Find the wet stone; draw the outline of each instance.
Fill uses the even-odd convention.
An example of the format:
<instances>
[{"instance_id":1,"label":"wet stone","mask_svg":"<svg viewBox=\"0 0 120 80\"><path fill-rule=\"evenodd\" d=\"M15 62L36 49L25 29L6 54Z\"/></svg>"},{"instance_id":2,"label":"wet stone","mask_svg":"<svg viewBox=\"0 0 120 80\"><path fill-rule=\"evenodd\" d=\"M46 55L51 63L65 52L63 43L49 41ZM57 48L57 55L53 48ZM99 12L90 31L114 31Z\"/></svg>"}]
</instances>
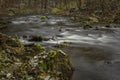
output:
<instances>
[{"instance_id":1,"label":"wet stone","mask_svg":"<svg viewBox=\"0 0 120 80\"><path fill-rule=\"evenodd\" d=\"M112 27L109 25L104 26L107 28L108 28Z\"/></svg>"},{"instance_id":2,"label":"wet stone","mask_svg":"<svg viewBox=\"0 0 120 80\"><path fill-rule=\"evenodd\" d=\"M31 35L29 41L34 41L39 42L43 41L43 38L40 36L36 36L32 35L32 37Z\"/></svg>"},{"instance_id":3,"label":"wet stone","mask_svg":"<svg viewBox=\"0 0 120 80\"><path fill-rule=\"evenodd\" d=\"M89 29L93 27L89 25L85 25L84 27L83 25L83 29Z\"/></svg>"}]
</instances>

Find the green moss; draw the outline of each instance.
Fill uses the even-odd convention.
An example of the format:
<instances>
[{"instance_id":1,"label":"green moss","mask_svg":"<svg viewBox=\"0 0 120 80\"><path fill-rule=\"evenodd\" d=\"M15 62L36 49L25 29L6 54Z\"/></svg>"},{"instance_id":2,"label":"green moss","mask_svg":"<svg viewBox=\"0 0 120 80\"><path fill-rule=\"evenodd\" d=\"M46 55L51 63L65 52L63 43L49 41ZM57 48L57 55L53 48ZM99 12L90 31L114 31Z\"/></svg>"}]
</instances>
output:
<instances>
[{"instance_id":1,"label":"green moss","mask_svg":"<svg viewBox=\"0 0 120 80\"><path fill-rule=\"evenodd\" d=\"M70 45L72 43L70 42L62 42L64 43L56 44L56 47L66 47Z\"/></svg>"},{"instance_id":2,"label":"green moss","mask_svg":"<svg viewBox=\"0 0 120 80\"><path fill-rule=\"evenodd\" d=\"M47 19L47 16L42 16L40 17L42 21L43 20Z\"/></svg>"},{"instance_id":3,"label":"green moss","mask_svg":"<svg viewBox=\"0 0 120 80\"><path fill-rule=\"evenodd\" d=\"M0 54L2 54L6 52L4 50L0 50Z\"/></svg>"},{"instance_id":4,"label":"green moss","mask_svg":"<svg viewBox=\"0 0 120 80\"><path fill-rule=\"evenodd\" d=\"M44 47L37 43L35 43L33 48L37 51L45 51L45 47Z\"/></svg>"}]
</instances>

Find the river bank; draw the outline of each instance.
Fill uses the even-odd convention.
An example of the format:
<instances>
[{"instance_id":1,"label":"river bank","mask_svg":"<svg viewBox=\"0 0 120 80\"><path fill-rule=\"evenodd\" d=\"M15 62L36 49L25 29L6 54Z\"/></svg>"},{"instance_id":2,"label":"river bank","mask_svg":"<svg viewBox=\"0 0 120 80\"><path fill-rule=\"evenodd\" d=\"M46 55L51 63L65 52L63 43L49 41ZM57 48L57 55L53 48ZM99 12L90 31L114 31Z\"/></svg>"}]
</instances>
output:
<instances>
[{"instance_id":1,"label":"river bank","mask_svg":"<svg viewBox=\"0 0 120 80\"><path fill-rule=\"evenodd\" d=\"M16 79L31 80L37 79L42 80L40 79L47 80L51 79L54 80L69 80L71 76L73 71L72 64L71 64L69 56L61 50L56 49L52 49L48 50L44 47L37 43L30 46L25 46L19 41L17 37L13 37L5 35L0 33L0 72L0 79L4 80L7 79Z\"/></svg>"}]
</instances>

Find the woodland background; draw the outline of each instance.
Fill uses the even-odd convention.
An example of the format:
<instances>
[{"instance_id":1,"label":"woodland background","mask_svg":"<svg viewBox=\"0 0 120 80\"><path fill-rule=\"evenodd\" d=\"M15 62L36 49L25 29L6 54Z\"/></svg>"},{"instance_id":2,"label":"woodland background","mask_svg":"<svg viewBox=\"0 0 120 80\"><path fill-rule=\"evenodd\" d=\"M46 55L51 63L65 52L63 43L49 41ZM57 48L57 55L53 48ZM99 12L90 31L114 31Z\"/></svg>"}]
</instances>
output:
<instances>
[{"instance_id":1,"label":"woodland background","mask_svg":"<svg viewBox=\"0 0 120 80\"><path fill-rule=\"evenodd\" d=\"M0 16L10 16L17 15L34 14L58 14L66 16L73 16L75 20L79 21L82 20L82 21L85 20L85 21L89 20L89 18L93 20L94 22L98 22L115 23L120 23L120 0L0 0Z\"/></svg>"}]
</instances>

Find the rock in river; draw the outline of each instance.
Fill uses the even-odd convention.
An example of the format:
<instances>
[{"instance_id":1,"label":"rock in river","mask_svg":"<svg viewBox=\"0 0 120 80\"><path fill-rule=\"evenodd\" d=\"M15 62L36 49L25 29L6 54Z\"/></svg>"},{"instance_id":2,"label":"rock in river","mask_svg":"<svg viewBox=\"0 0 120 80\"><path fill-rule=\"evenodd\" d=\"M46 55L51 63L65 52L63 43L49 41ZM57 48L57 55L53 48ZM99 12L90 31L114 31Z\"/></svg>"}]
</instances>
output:
<instances>
[{"instance_id":1,"label":"rock in river","mask_svg":"<svg viewBox=\"0 0 120 80\"><path fill-rule=\"evenodd\" d=\"M43 38L40 36L31 35L29 41L34 41L39 42L43 41Z\"/></svg>"}]
</instances>

